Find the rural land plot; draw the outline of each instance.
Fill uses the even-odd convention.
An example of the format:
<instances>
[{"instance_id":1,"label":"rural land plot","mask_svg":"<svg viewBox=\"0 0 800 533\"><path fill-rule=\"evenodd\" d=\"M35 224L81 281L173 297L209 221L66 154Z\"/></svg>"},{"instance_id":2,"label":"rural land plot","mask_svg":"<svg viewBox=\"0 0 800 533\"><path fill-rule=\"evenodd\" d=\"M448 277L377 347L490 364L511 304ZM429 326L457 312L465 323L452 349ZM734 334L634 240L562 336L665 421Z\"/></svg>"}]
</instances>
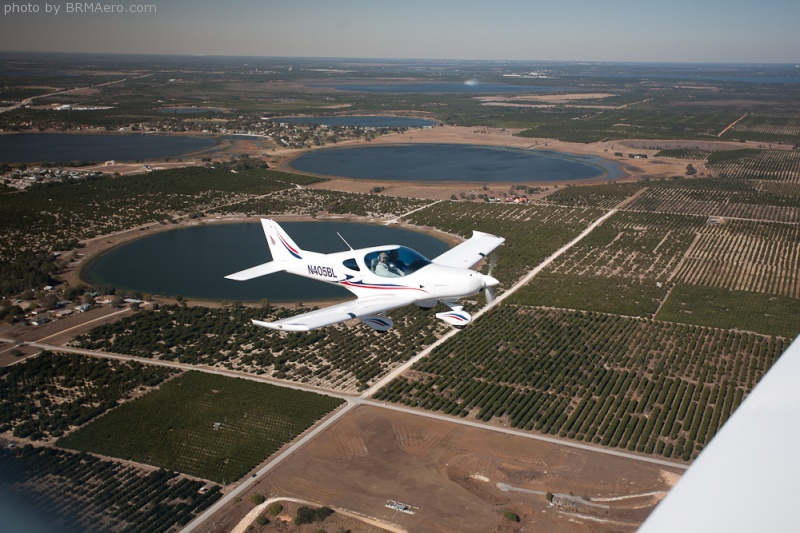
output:
<instances>
[{"instance_id":1,"label":"rural land plot","mask_svg":"<svg viewBox=\"0 0 800 533\"><path fill-rule=\"evenodd\" d=\"M762 185L744 190L718 190L697 188L651 187L627 206L629 210L664 213L678 213L716 217L730 217L780 222L800 222L800 201L793 197L767 191L773 190L779 185L766 183L770 185Z\"/></svg>"},{"instance_id":2,"label":"rural land plot","mask_svg":"<svg viewBox=\"0 0 800 533\"><path fill-rule=\"evenodd\" d=\"M800 183L800 153L793 150L778 150L741 149L715 152L708 157L708 167L721 175L733 178L765 179L785 183Z\"/></svg>"},{"instance_id":3,"label":"rural land plot","mask_svg":"<svg viewBox=\"0 0 800 533\"><path fill-rule=\"evenodd\" d=\"M752 331L767 335L774 335L793 340L800 332L800 299L747 291L739 291L722 288L689 285L680 283L674 287L665 303L657 314L656 319L704 326L719 327L742 331Z\"/></svg>"},{"instance_id":4,"label":"rural land plot","mask_svg":"<svg viewBox=\"0 0 800 533\"><path fill-rule=\"evenodd\" d=\"M694 458L788 345L789 339L749 333L595 313L503 305L417 363L376 395L376 400L402 404L583 441L686 460Z\"/></svg>"},{"instance_id":5,"label":"rural land plot","mask_svg":"<svg viewBox=\"0 0 800 533\"><path fill-rule=\"evenodd\" d=\"M62 447L101 454L175 470L223 484L235 482L266 458L343 402L338 399L307 392L239 379L191 371L165 384L158 390L120 407L57 442Z\"/></svg>"},{"instance_id":6,"label":"rural land plot","mask_svg":"<svg viewBox=\"0 0 800 533\"><path fill-rule=\"evenodd\" d=\"M670 281L741 291L750 291L795 298L800 298L800 225L740 220L726 220L709 224L700 230L698 237L687 252L683 261L672 277Z\"/></svg>"},{"instance_id":7,"label":"rural land plot","mask_svg":"<svg viewBox=\"0 0 800 533\"><path fill-rule=\"evenodd\" d=\"M542 203L555 204L567 206L581 206L611 209L615 207L644 188L647 184L640 182L614 183L599 185L566 186L558 189L541 200Z\"/></svg>"},{"instance_id":8,"label":"rural land plot","mask_svg":"<svg viewBox=\"0 0 800 533\"><path fill-rule=\"evenodd\" d=\"M14 511L5 507L3 525L10 531L87 531L100 532L123 531L166 531L173 527L185 525L221 497L220 486L181 476L173 472L123 464L84 453L78 453L47 447L26 446L20 447L3 446L0 450L0 492L5 506L14 505ZM28 508L31 501L36 503L35 511ZM16 509L23 509L19 516L15 513Z\"/></svg>"},{"instance_id":9,"label":"rural land plot","mask_svg":"<svg viewBox=\"0 0 800 533\"><path fill-rule=\"evenodd\" d=\"M706 222L706 218L693 216L620 211L607 220L560 257L549 267L548 271L557 274L617 277L665 282L691 244L697 232Z\"/></svg>"},{"instance_id":10,"label":"rural land plot","mask_svg":"<svg viewBox=\"0 0 800 533\"><path fill-rule=\"evenodd\" d=\"M137 362L125 362L100 359L73 354L60 354L45 351L18 364L0 369L0 438L4 434L33 441L52 441L74 428L83 424L152 388L178 373L174 370L144 365Z\"/></svg>"},{"instance_id":11,"label":"rural land plot","mask_svg":"<svg viewBox=\"0 0 800 533\"><path fill-rule=\"evenodd\" d=\"M667 294L668 289L666 285L650 280L632 279L620 276L600 276L557 274L545 271L539 274L527 284L515 293L509 301L516 304L582 310L616 314L626 316L653 317Z\"/></svg>"},{"instance_id":12,"label":"rural land plot","mask_svg":"<svg viewBox=\"0 0 800 533\"><path fill-rule=\"evenodd\" d=\"M256 216L268 214L279 215L315 216L322 211L332 215L352 215L368 217L388 218L397 216L432 203L428 200L373 194L350 193L317 189L290 189L276 192L267 196L246 200L215 209L213 213L230 214L243 214Z\"/></svg>"},{"instance_id":13,"label":"rural land plot","mask_svg":"<svg viewBox=\"0 0 800 533\"><path fill-rule=\"evenodd\" d=\"M74 343L83 348L192 364L202 364L300 382L315 386L353 393L366 388L386 372L436 340L437 333L448 327L439 321L430 320L429 313L413 305L394 311L395 328L376 338L372 329L362 324L318 329L312 332L287 334L254 327L249 319L277 319L289 316L286 310L275 308L246 308L238 305L228 308L213 308L164 305L157 310L142 311L111 324L100 326L77 338ZM292 312L304 312L302 308Z\"/></svg>"},{"instance_id":14,"label":"rural land plot","mask_svg":"<svg viewBox=\"0 0 800 533\"><path fill-rule=\"evenodd\" d=\"M26 250L68 250L76 248L79 239L87 239L148 224L170 221L176 213L202 212L223 205L283 189L295 187L295 183L307 183L318 179L261 169L248 169L234 174L227 168L187 167L112 179L92 179L59 185L54 189L50 187L35 188L22 194L0 194L0 258L6 259L24 255Z\"/></svg>"},{"instance_id":15,"label":"rural land plot","mask_svg":"<svg viewBox=\"0 0 800 533\"><path fill-rule=\"evenodd\" d=\"M723 138L748 139L757 140L763 142L767 140L778 142L796 143L797 139L800 134L800 119L796 116L781 114L758 114L750 113L733 127L723 134Z\"/></svg>"},{"instance_id":16,"label":"rural land plot","mask_svg":"<svg viewBox=\"0 0 800 533\"><path fill-rule=\"evenodd\" d=\"M651 182L652 187L631 203L628 207L635 210L695 214L719 217L730 217L765 220L777 222L800 222L800 196L797 191L800 180L800 155L794 151L783 150L740 149L719 151L708 154L707 167L719 175L718 179L699 179Z\"/></svg>"},{"instance_id":17,"label":"rural land plot","mask_svg":"<svg viewBox=\"0 0 800 533\"><path fill-rule=\"evenodd\" d=\"M634 531L679 477L681 470L561 446L369 406L359 406L271 472L252 489L253 493L300 498L392 523L409 532L458 532L512 531L513 527L501 513L509 509L520 517L522 523L546 531L576 532L613 530ZM214 523L229 530L252 508L246 496L241 501L215 516ZM409 504L414 514L400 512L385 505L389 499ZM601 502L592 499L617 497L621 499ZM553 506L547 501L547 492L553 493ZM265 531L277 531L271 524Z\"/></svg>"},{"instance_id":18,"label":"rural land plot","mask_svg":"<svg viewBox=\"0 0 800 533\"><path fill-rule=\"evenodd\" d=\"M628 316L652 317L669 292L666 282L706 220L702 217L620 211L607 220L555 261L539 275L515 294L512 301L519 304L577 309L612 313Z\"/></svg>"}]
</instances>

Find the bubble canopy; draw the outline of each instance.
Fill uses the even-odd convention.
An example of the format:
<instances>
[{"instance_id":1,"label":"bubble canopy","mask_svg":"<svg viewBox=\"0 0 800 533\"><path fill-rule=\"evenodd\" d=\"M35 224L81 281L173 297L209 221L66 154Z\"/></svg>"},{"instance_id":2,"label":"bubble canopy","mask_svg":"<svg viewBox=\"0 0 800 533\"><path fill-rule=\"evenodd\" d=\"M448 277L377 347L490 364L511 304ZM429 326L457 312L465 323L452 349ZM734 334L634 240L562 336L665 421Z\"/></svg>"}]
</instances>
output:
<instances>
[{"instance_id":1,"label":"bubble canopy","mask_svg":"<svg viewBox=\"0 0 800 533\"><path fill-rule=\"evenodd\" d=\"M407 276L415 272L431 263L426 257L410 248L402 246L388 247L383 250L377 250L369 252L365 255L364 262L370 270L378 275L389 277ZM385 268L379 266L383 263Z\"/></svg>"}]
</instances>

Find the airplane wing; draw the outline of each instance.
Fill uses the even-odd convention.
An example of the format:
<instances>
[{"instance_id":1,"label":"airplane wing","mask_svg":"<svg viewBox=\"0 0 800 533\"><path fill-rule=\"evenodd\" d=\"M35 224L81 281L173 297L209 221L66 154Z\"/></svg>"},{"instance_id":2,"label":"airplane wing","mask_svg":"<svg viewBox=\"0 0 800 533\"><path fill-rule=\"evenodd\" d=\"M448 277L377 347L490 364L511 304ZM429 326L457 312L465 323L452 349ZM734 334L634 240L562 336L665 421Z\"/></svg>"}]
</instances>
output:
<instances>
[{"instance_id":1,"label":"airplane wing","mask_svg":"<svg viewBox=\"0 0 800 533\"><path fill-rule=\"evenodd\" d=\"M757 531L786 532L798 530L797 485L800 478L800 456L796 447L800 436L800 388L796 385L800 373L800 336L777 361L723 426L678 482L646 520L638 533L730 531L745 532Z\"/></svg>"},{"instance_id":2,"label":"airplane wing","mask_svg":"<svg viewBox=\"0 0 800 533\"><path fill-rule=\"evenodd\" d=\"M307 331L345 321L377 314L413 303L417 299L407 295L382 295L364 297L272 322L253 320L254 325L267 328L284 331Z\"/></svg>"},{"instance_id":3,"label":"airplane wing","mask_svg":"<svg viewBox=\"0 0 800 533\"><path fill-rule=\"evenodd\" d=\"M432 262L439 265L463 268L469 268L477 263L505 241L504 238L495 236L487 233L477 231L473 231L472 237L464 242L433 259Z\"/></svg>"}]
</instances>

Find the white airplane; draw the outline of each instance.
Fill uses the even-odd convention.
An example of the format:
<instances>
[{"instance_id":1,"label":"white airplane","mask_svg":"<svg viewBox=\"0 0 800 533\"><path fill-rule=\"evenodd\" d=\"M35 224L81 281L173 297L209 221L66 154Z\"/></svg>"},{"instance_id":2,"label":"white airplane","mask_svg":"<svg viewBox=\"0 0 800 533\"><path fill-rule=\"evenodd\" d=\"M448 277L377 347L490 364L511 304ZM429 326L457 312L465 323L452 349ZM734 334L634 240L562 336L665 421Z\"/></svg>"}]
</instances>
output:
<instances>
[{"instance_id":1,"label":"white airplane","mask_svg":"<svg viewBox=\"0 0 800 533\"><path fill-rule=\"evenodd\" d=\"M432 260L405 246L391 245L354 249L345 241L350 251L325 254L300 249L274 220L261 219L262 225L273 260L269 262L226 276L227 279L242 281L282 271L342 286L354 293L357 299L273 322L253 320L256 326L285 331L306 331L357 318L379 332L386 332L394 324L386 315L387 311L414 303L423 308L433 308L439 301L450 307L450 311L437 313L436 317L456 327L464 327L473 319L457 300L486 290L488 302L494 299L493 289L500 282L491 276L470 269L506 240L487 233L474 231L471 238Z\"/></svg>"}]
</instances>

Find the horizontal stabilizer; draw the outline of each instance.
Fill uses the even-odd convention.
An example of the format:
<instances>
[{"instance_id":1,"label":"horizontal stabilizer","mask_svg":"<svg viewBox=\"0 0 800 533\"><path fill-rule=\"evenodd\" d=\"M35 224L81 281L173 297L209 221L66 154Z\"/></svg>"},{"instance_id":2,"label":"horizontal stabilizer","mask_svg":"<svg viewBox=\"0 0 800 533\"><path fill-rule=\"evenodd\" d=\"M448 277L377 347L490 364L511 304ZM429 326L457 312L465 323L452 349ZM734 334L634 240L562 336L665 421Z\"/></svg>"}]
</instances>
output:
<instances>
[{"instance_id":1,"label":"horizontal stabilizer","mask_svg":"<svg viewBox=\"0 0 800 533\"><path fill-rule=\"evenodd\" d=\"M272 261L238 272L226 276L224 278L239 281L244 281L274 273L284 271L286 266L284 261Z\"/></svg>"}]
</instances>

